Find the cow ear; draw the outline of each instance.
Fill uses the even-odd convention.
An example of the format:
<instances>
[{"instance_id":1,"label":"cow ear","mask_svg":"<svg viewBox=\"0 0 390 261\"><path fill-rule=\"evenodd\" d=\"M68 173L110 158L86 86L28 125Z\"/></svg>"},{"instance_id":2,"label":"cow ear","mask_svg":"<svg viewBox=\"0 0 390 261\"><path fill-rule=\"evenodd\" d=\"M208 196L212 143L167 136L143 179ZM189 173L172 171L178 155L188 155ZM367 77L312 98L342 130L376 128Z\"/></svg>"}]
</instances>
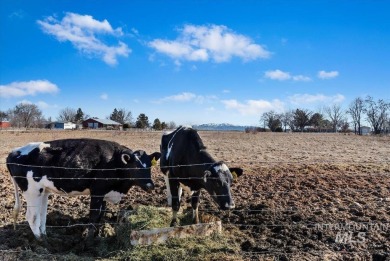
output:
<instances>
[{"instance_id":1,"label":"cow ear","mask_svg":"<svg viewBox=\"0 0 390 261\"><path fill-rule=\"evenodd\" d=\"M159 152L154 152L153 154L149 155L150 161L151 159L152 166L155 166L156 165L158 160L160 159L161 155L161 153Z\"/></svg>"},{"instance_id":2,"label":"cow ear","mask_svg":"<svg viewBox=\"0 0 390 261\"><path fill-rule=\"evenodd\" d=\"M121 159L124 164L128 164L129 162L133 161L134 157L134 156L130 154L131 155L124 153L121 155Z\"/></svg>"},{"instance_id":3,"label":"cow ear","mask_svg":"<svg viewBox=\"0 0 390 261\"><path fill-rule=\"evenodd\" d=\"M243 170L240 168L229 168L230 171L233 177L233 180L235 180L243 174Z\"/></svg>"},{"instance_id":4,"label":"cow ear","mask_svg":"<svg viewBox=\"0 0 390 261\"><path fill-rule=\"evenodd\" d=\"M203 173L205 174L203 178L205 183L207 183L207 178L210 177L211 177L212 173L208 170L207 170Z\"/></svg>"}]
</instances>

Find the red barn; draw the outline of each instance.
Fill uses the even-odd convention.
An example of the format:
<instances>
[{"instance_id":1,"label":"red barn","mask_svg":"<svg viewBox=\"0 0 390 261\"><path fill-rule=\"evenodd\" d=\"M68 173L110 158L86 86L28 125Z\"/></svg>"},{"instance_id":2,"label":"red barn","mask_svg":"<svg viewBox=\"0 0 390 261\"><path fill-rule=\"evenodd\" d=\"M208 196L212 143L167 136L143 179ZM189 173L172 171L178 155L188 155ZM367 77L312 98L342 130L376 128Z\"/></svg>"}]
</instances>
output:
<instances>
[{"instance_id":1,"label":"red barn","mask_svg":"<svg viewBox=\"0 0 390 261\"><path fill-rule=\"evenodd\" d=\"M6 128L10 128L11 126L10 122L8 121L3 120L5 121L0 121L0 129Z\"/></svg>"}]
</instances>

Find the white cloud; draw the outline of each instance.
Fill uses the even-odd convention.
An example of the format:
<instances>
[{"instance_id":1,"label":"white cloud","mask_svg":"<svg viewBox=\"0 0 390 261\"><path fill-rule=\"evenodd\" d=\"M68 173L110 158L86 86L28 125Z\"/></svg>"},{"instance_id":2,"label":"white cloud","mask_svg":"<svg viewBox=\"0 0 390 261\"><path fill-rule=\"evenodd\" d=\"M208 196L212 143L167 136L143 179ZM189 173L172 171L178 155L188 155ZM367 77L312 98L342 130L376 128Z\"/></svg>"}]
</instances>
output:
<instances>
[{"instance_id":1,"label":"white cloud","mask_svg":"<svg viewBox=\"0 0 390 261\"><path fill-rule=\"evenodd\" d=\"M206 96L201 95L197 95L193 93L189 92L184 92L182 93L170 96L165 97L154 102L155 103L177 102L194 102L200 104L202 104L217 99L217 97L212 95Z\"/></svg>"},{"instance_id":2,"label":"white cloud","mask_svg":"<svg viewBox=\"0 0 390 261\"><path fill-rule=\"evenodd\" d=\"M344 96L340 94L337 94L333 96L327 96L323 94L317 94L313 95L309 94L295 94L295 95L288 97L288 99L292 104L297 105L313 104L318 103L340 103L345 100Z\"/></svg>"},{"instance_id":3,"label":"white cloud","mask_svg":"<svg viewBox=\"0 0 390 261\"><path fill-rule=\"evenodd\" d=\"M212 60L218 63L230 61L232 57L238 57L245 61L254 60L261 58L265 59L270 57L271 53L259 44L255 44L251 38L234 32L226 26L220 25L197 26L195 25L186 25L180 30L180 34L176 40L168 40L156 39L150 42L149 41L149 46L157 51L166 55L176 60L199 61L205 61Z\"/></svg>"},{"instance_id":4,"label":"white cloud","mask_svg":"<svg viewBox=\"0 0 390 261\"><path fill-rule=\"evenodd\" d=\"M286 72L282 71L278 69L276 70L270 70L265 72L264 74L264 78L267 78L273 80L285 81L288 80L298 81L302 81L306 82L311 81L311 78L307 76L301 75L292 75L288 72Z\"/></svg>"},{"instance_id":5,"label":"white cloud","mask_svg":"<svg viewBox=\"0 0 390 261\"><path fill-rule=\"evenodd\" d=\"M295 81L302 81L306 82L311 81L311 78L307 76L301 75L296 75L291 78Z\"/></svg>"},{"instance_id":6,"label":"white cloud","mask_svg":"<svg viewBox=\"0 0 390 261\"><path fill-rule=\"evenodd\" d=\"M178 102L187 102L195 99L196 97L196 95L192 93L187 92L183 92L183 93L166 97L160 100L162 102L167 102L171 101Z\"/></svg>"},{"instance_id":7,"label":"white cloud","mask_svg":"<svg viewBox=\"0 0 390 261\"><path fill-rule=\"evenodd\" d=\"M272 101L262 100L248 100L244 103L241 103L234 99L230 99L232 100L222 100L223 105L224 104L226 109L230 109L238 111L240 114L245 116L250 115L260 115L265 112L268 111L272 110L279 111L283 111L284 105L280 100L276 99Z\"/></svg>"},{"instance_id":8,"label":"white cloud","mask_svg":"<svg viewBox=\"0 0 390 261\"><path fill-rule=\"evenodd\" d=\"M47 103L43 101L38 101L37 104L38 107L42 109L46 109L50 107L51 106Z\"/></svg>"},{"instance_id":9,"label":"white cloud","mask_svg":"<svg viewBox=\"0 0 390 261\"><path fill-rule=\"evenodd\" d=\"M47 80L33 80L31 81L13 82L9 84L5 85L0 85L0 97L8 98L17 97L29 96L33 96L40 93L56 93L60 90L56 85Z\"/></svg>"},{"instance_id":10,"label":"white cloud","mask_svg":"<svg viewBox=\"0 0 390 261\"><path fill-rule=\"evenodd\" d=\"M55 36L58 41L70 41L76 49L83 53L90 55L95 55L101 58L106 64L113 65L117 64L117 56L122 56L127 57L131 50L125 43L119 41L117 46L107 45L97 37L101 35L110 35L114 37L119 37L123 35L122 29L120 27L113 29L107 20L100 21L96 20L90 15L81 15L73 13L66 13L65 17L60 21L53 16L49 16L43 20L38 20L37 22L45 33Z\"/></svg>"},{"instance_id":11,"label":"white cloud","mask_svg":"<svg viewBox=\"0 0 390 261\"><path fill-rule=\"evenodd\" d=\"M324 79L331 79L336 77L340 74L339 73L338 71L332 71L328 72L321 70L323 71L319 71L317 75L318 77L318 78L326 80Z\"/></svg>"},{"instance_id":12,"label":"white cloud","mask_svg":"<svg viewBox=\"0 0 390 261\"><path fill-rule=\"evenodd\" d=\"M291 79L291 76L289 72L284 72L278 69L272 71L270 70L265 72L264 77L273 80L277 80L282 81Z\"/></svg>"},{"instance_id":13,"label":"white cloud","mask_svg":"<svg viewBox=\"0 0 390 261\"><path fill-rule=\"evenodd\" d=\"M104 100L108 100L108 95L105 93L104 93L100 95L100 99Z\"/></svg>"}]
</instances>

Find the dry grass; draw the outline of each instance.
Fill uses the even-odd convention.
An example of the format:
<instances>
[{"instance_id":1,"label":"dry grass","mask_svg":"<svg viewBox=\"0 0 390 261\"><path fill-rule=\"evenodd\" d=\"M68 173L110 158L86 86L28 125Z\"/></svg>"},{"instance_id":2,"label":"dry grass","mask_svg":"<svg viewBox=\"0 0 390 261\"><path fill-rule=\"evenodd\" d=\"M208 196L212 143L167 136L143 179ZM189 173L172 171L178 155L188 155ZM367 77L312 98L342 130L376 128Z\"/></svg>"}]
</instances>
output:
<instances>
[{"instance_id":1,"label":"dry grass","mask_svg":"<svg viewBox=\"0 0 390 261\"><path fill-rule=\"evenodd\" d=\"M174 240L166 245L125 249L119 247L115 232L107 225L103 226L101 236L96 242L95 249L87 251L78 247L82 242L80 228L49 228L50 247L46 248L34 242L22 212L18 221L19 225L16 231L12 231L13 190L5 164L5 159L10 151L29 142L68 138L93 138L115 141L134 150L142 149L149 153L158 151L162 132L73 131L0 131L0 195L2 199L0 203L0 259L37 260L41 259L64 260L94 260L98 258L130 260L152 259L159 260L194 260L198 259L225 260L284 258L314 260L348 258L353 260L355 256L369 260L390 257L389 231L377 231L367 234L366 245L341 245L334 242L335 231L323 231L319 233L306 225L313 223L366 222L388 222L390 218L390 137L359 136L339 134L265 133L249 134L238 132L199 132L211 155L228 163L229 167L242 167L245 173L232 188L237 208L229 215L218 210L207 195L202 197L201 211L219 216L224 224L225 237L206 239L205 248L201 248L199 238L192 241ZM67 198L58 196L51 196L49 203L48 225L67 225L86 221L89 205L88 197ZM110 212L105 215L108 221L116 220L121 210L128 209L129 205L152 205L158 207L166 206L165 187L161 173L157 167L151 171L157 188L152 194L146 194L137 188L132 188L124 202L118 205L109 205ZM212 245L219 240L220 246ZM269 254L250 254L262 252Z\"/></svg>"}]
</instances>

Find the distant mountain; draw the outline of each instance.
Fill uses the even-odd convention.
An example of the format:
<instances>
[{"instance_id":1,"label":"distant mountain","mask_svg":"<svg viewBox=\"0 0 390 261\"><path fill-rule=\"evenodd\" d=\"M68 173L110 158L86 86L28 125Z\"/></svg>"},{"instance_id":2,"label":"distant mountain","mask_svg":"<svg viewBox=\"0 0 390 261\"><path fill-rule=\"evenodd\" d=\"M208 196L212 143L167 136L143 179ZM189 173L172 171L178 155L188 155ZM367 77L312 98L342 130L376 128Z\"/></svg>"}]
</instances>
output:
<instances>
[{"instance_id":1,"label":"distant mountain","mask_svg":"<svg viewBox=\"0 0 390 261\"><path fill-rule=\"evenodd\" d=\"M251 126L244 126L234 125L226 123L218 124L212 123L208 123L210 124L193 125L192 127L197 130L217 131L243 131L246 129L244 128L253 127Z\"/></svg>"}]
</instances>

